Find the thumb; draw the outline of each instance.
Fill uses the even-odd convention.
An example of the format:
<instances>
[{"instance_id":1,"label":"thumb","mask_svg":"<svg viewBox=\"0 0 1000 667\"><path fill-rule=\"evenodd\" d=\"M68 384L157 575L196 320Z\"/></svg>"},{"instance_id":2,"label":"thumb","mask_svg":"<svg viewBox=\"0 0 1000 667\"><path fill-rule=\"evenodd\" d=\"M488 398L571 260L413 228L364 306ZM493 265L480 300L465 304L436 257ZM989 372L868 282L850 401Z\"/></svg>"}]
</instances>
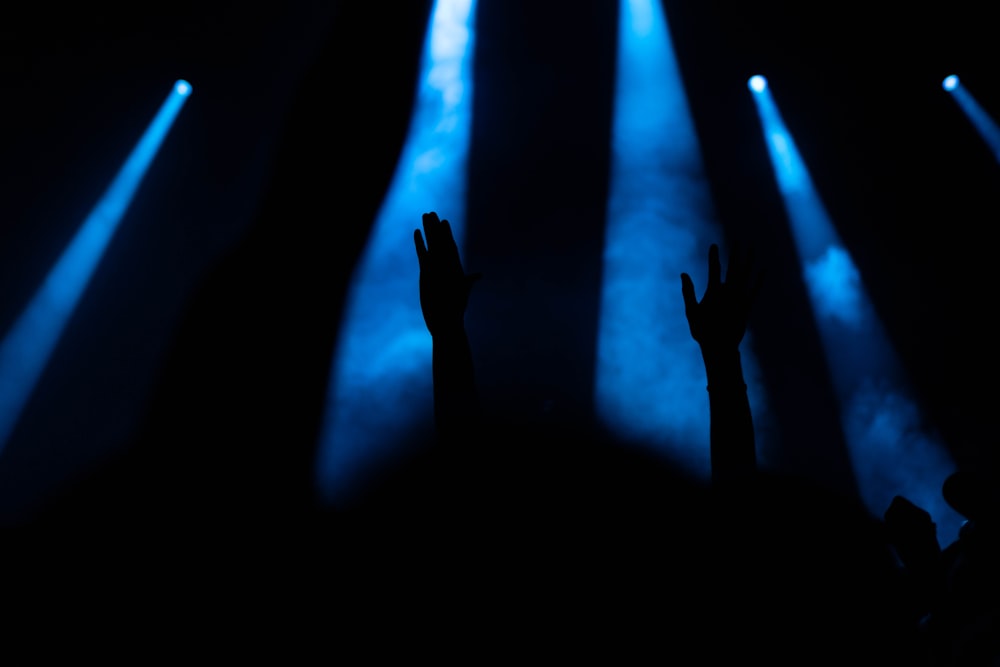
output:
<instances>
[{"instance_id":1,"label":"thumb","mask_svg":"<svg viewBox=\"0 0 1000 667\"><path fill-rule=\"evenodd\" d=\"M681 276L682 295L684 302L686 312L690 313L697 305L697 300L692 279L687 273L682 273Z\"/></svg>"}]
</instances>

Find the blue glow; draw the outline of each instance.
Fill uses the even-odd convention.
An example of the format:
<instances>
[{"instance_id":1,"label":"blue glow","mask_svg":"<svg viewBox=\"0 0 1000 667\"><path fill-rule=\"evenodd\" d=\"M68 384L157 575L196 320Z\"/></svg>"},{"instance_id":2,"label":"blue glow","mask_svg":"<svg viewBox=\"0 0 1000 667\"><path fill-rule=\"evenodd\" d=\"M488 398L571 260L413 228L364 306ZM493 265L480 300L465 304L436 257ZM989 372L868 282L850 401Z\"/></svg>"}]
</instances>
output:
<instances>
[{"instance_id":1,"label":"blue glow","mask_svg":"<svg viewBox=\"0 0 1000 667\"><path fill-rule=\"evenodd\" d=\"M474 0L435 0L422 58L419 88L409 132L392 181L352 280L328 389L326 412L317 453L316 480L321 495L330 504L346 503L380 462L398 453L394 447L410 429L433 424L431 339L424 324L419 303L419 272L413 242L413 230L420 226L422 212L435 211L449 221L460 248L464 234L465 174L472 109L472 71Z\"/></svg>"},{"instance_id":2,"label":"blue glow","mask_svg":"<svg viewBox=\"0 0 1000 667\"><path fill-rule=\"evenodd\" d=\"M950 90L951 94L987 145L996 159L1000 162L1000 127L972 95L966 86L958 81L956 76L954 85Z\"/></svg>"},{"instance_id":3,"label":"blue glow","mask_svg":"<svg viewBox=\"0 0 1000 667\"><path fill-rule=\"evenodd\" d=\"M862 312L864 296L861 292L860 276L850 256L843 248L831 244L822 256L803 264L805 279L814 308L815 315L820 319L833 319L850 328L856 330L862 326L863 317Z\"/></svg>"},{"instance_id":4,"label":"blue glow","mask_svg":"<svg viewBox=\"0 0 1000 667\"><path fill-rule=\"evenodd\" d=\"M88 216L19 318L8 332L0 346L0 453L5 446L72 313L143 178L187 96L178 93L176 84L108 188Z\"/></svg>"},{"instance_id":5,"label":"blue glow","mask_svg":"<svg viewBox=\"0 0 1000 667\"><path fill-rule=\"evenodd\" d=\"M894 495L902 495L929 512L937 524L939 542L945 547L956 539L963 520L945 501L941 491L945 479L955 468L941 442L924 424L914 400L899 389L899 384L880 378L865 376L857 382L853 392L842 404L842 422L846 438L851 445L857 482L871 511L880 516L889 506Z\"/></svg>"},{"instance_id":6,"label":"blue glow","mask_svg":"<svg viewBox=\"0 0 1000 667\"><path fill-rule=\"evenodd\" d=\"M800 255L804 263L816 262L826 255L830 246L840 246L839 240L814 187L806 167L775 103L769 87L753 95L761 121L766 144L772 163L778 187L783 197L790 219L808 221L794 227Z\"/></svg>"},{"instance_id":7,"label":"blue glow","mask_svg":"<svg viewBox=\"0 0 1000 667\"><path fill-rule=\"evenodd\" d=\"M955 469L943 445L921 421L916 402L909 395L898 359L865 292L861 275L833 226L768 88L754 96L779 190L783 196L792 234L798 251L815 318L840 405L842 425L862 500L874 515L882 516L896 494L905 496L928 511L937 523L939 540L945 545L956 539L962 518L943 502L941 491L945 478Z\"/></svg>"},{"instance_id":8,"label":"blue glow","mask_svg":"<svg viewBox=\"0 0 1000 667\"><path fill-rule=\"evenodd\" d=\"M595 407L600 418L626 440L648 445L705 478L709 475L709 416L705 372L697 344L692 340L684 312L679 275L687 271L697 280L700 271L707 271L707 250L719 235L698 144L661 3L653 0L621 1L612 147L612 165L603 261L604 265L595 378ZM752 359L745 353L748 384L758 384ZM764 395L756 388L751 391L755 403ZM764 409L760 403L754 408L763 423ZM704 290L705 279L697 287Z\"/></svg>"},{"instance_id":9,"label":"blue glow","mask_svg":"<svg viewBox=\"0 0 1000 667\"><path fill-rule=\"evenodd\" d=\"M191 85L186 81L182 80L178 80L175 84L175 90L178 95L185 96L189 95L191 91Z\"/></svg>"},{"instance_id":10,"label":"blue glow","mask_svg":"<svg viewBox=\"0 0 1000 667\"><path fill-rule=\"evenodd\" d=\"M767 86L767 79L761 75L753 75L748 81L748 86L753 92L760 93L764 91Z\"/></svg>"},{"instance_id":11,"label":"blue glow","mask_svg":"<svg viewBox=\"0 0 1000 667\"><path fill-rule=\"evenodd\" d=\"M955 75L949 75L943 80L942 85L943 89L947 91L952 91L958 86L959 82L959 78Z\"/></svg>"}]
</instances>

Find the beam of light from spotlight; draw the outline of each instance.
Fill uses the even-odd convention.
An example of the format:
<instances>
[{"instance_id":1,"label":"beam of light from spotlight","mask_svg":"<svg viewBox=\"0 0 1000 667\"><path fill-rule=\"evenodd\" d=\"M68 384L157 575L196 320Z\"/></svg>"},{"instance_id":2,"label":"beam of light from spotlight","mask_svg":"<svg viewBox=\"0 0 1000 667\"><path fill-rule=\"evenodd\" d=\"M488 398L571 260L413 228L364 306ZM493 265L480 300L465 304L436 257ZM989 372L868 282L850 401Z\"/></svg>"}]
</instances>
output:
<instances>
[{"instance_id":1,"label":"beam of light from spotlight","mask_svg":"<svg viewBox=\"0 0 1000 667\"><path fill-rule=\"evenodd\" d=\"M431 14L421 62L420 81L411 124L392 181L354 275L348 296L338 347L335 352L325 414L317 453L316 480L321 497L329 504L346 503L381 462L399 453L394 447L412 426L432 423L431 339L424 324L419 304L418 271L412 230L420 226L421 213L435 211L450 222L460 248L464 234L465 172L471 122L474 0L436 0Z\"/></svg>"},{"instance_id":2,"label":"beam of light from spotlight","mask_svg":"<svg viewBox=\"0 0 1000 667\"><path fill-rule=\"evenodd\" d=\"M950 93L991 151L995 159L1000 163L1000 127L974 97L968 89L956 75L949 75L942 83L942 87Z\"/></svg>"},{"instance_id":3,"label":"beam of light from spotlight","mask_svg":"<svg viewBox=\"0 0 1000 667\"><path fill-rule=\"evenodd\" d=\"M719 235L699 147L661 3L656 0L623 0L620 4L617 67L612 136L612 164L603 260L603 275L595 377L595 407L601 420L627 441L648 446L705 479L709 474L709 410L704 367L696 344L691 338L681 297L679 275L684 271L696 276L707 264L707 250ZM755 371L745 342L743 357L755 415L763 419L764 411Z\"/></svg>"},{"instance_id":4,"label":"beam of light from spotlight","mask_svg":"<svg viewBox=\"0 0 1000 667\"><path fill-rule=\"evenodd\" d=\"M961 519L944 501L941 492L944 479L955 469L943 445L922 422L916 402L911 395L899 361L865 291L861 277L827 213L767 85L753 93L778 187L785 205L834 387L840 403L841 421L862 499L873 514L881 517L895 495L903 495L929 512L936 521L943 544L956 539Z\"/></svg>"},{"instance_id":5,"label":"beam of light from spotlight","mask_svg":"<svg viewBox=\"0 0 1000 667\"><path fill-rule=\"evenodd\" d=\"M161 144L191 91L190 83L180 80L175 83L166 99L110 185L85 220L23 312L13 325L0 345L0 453L5 446L66 325Z\"/></svg>"}]
</instances>

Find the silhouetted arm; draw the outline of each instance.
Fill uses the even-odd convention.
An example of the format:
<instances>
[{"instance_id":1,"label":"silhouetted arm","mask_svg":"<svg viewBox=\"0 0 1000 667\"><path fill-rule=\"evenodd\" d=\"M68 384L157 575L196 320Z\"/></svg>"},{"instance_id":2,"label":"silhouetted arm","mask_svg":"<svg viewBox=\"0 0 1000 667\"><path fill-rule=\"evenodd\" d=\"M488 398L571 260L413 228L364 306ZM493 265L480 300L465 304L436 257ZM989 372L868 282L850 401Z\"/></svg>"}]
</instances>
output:
<instances>
[{"instance_id":1,"label":"silhouetted arm","mask_svg":"<svg viewBox=\"0 0 1000 667\"><path fill-rule=\"evenodd\" d=\"M450 444L468 435L478 422L479 408L471 351L464 324L464 315L472 285L481 276L477 274L467 275L462 267L457 246L448 221L439 219L435 212L423 214L423 236L418 228L413 233L420 269L420 301L425 323L433 339L433 376L435 421L439 439Z\"/></svg>"},{"instance_id":2,"label":"silhouetted arm","mask_svg":"<svg viewBox=\"0 0 1000 667\"><path fill-rule=\"evenodd\" d=\"M712 480L716 482L743 477L756 472L756 457L753 424L742 368L739 347L745 333L750 307L760 283L759 277L751 282L751 263L747 255L732 254L727 268L726 282L722 281L718 245L710 246L708 285L700 302L696 299L693 281L687 273L680 274L686 315L692 336L699 344L706 370L710 409L710 441Z\"/></svg>"}]
</instances>

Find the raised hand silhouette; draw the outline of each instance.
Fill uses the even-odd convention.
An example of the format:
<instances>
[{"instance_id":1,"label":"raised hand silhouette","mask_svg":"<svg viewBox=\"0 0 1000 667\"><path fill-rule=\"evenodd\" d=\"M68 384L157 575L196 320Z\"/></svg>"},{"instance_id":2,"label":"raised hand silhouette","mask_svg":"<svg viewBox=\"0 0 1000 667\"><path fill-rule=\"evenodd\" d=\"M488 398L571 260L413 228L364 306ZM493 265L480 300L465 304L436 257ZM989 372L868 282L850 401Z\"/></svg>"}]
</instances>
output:
<instances>
[{"instance_id":1,"label":"raised hand silhouette","mask_svg":"<svg viewBox=\"0 0 1000 667\"><path fill-rule=\"evenodd\" d=\"M937 538L936 527L930 514L904 497L897 495L892 500L883 517L888 536L904 565L910 568L927 568L941 559L941 548Z\"/></svg>"},{"instance_id":2,"label":"raised hand silhouette","mask_svg":"<svg viewBox=\"0 0 1000 667\"><path fill-rule=\"evenodd\" d=\"M701 346L721 349L738 347L744 336L751 307L762 282L762 275L752 276L753 258L751 253L743 251L738 247L731 253L726 272L726 280L722 281L719 248L713 243L709 250L709 265L708 284L700 303L696 297L694 284L689 274L681 273L682 289L686 315L692 336Z\"/></svg>"},{"instance_id":3,"label":"raised hand silhouette","mask_svg":"<svg viewBox=\"0 0 1000 667\"><path fill-rule=\"evenodd\" d=\"M681 273L681 284L686 316L692 336L700 346L706 370L710 410L710 441L712 476L714 482L746 479L756 473L755 436L738 347L745 336L750 309L762 282L761 274L754 275L752 256L738 248L731 255L723 282L718 245L712 244L709 250L708 284L700 303L696 297L694 284L689 274Z\"/></svg>"},{"instance_id":4,"label":"raised hand silhouette","mask_svg":"<svg viewBox=\"0 0 1000 667\"><path fill-rule=\"evenodd\" d=\"M471 351L464 325L464 317L472 286L482 274L465 274L449 221L440 219L434 211L422 215L423 235L419 229L414 230L414 241L420 269L419 287L421 307L426 326L433 339L433 375L435 422L439 441L449 445L465 443L478 429L478 402Z\"/></svg>"},{"instance_id":5,"label":"raised hand silhouette","mask_svg":"<svg viewBox=\"0 0 1000 667\"><path fill-rule=\"evenodd\" d=\"M435 212L423 213L422 222L424 231L422 236L420 229L414 230L414 241L420 268L420 301L425 323L432 337L442 333L451 333L462 329L465 312L472 286L482 274L466 274L463 268L456 243L453 236L450 224L447 220L441 220Z\"/></svg>"}]
</instances>

